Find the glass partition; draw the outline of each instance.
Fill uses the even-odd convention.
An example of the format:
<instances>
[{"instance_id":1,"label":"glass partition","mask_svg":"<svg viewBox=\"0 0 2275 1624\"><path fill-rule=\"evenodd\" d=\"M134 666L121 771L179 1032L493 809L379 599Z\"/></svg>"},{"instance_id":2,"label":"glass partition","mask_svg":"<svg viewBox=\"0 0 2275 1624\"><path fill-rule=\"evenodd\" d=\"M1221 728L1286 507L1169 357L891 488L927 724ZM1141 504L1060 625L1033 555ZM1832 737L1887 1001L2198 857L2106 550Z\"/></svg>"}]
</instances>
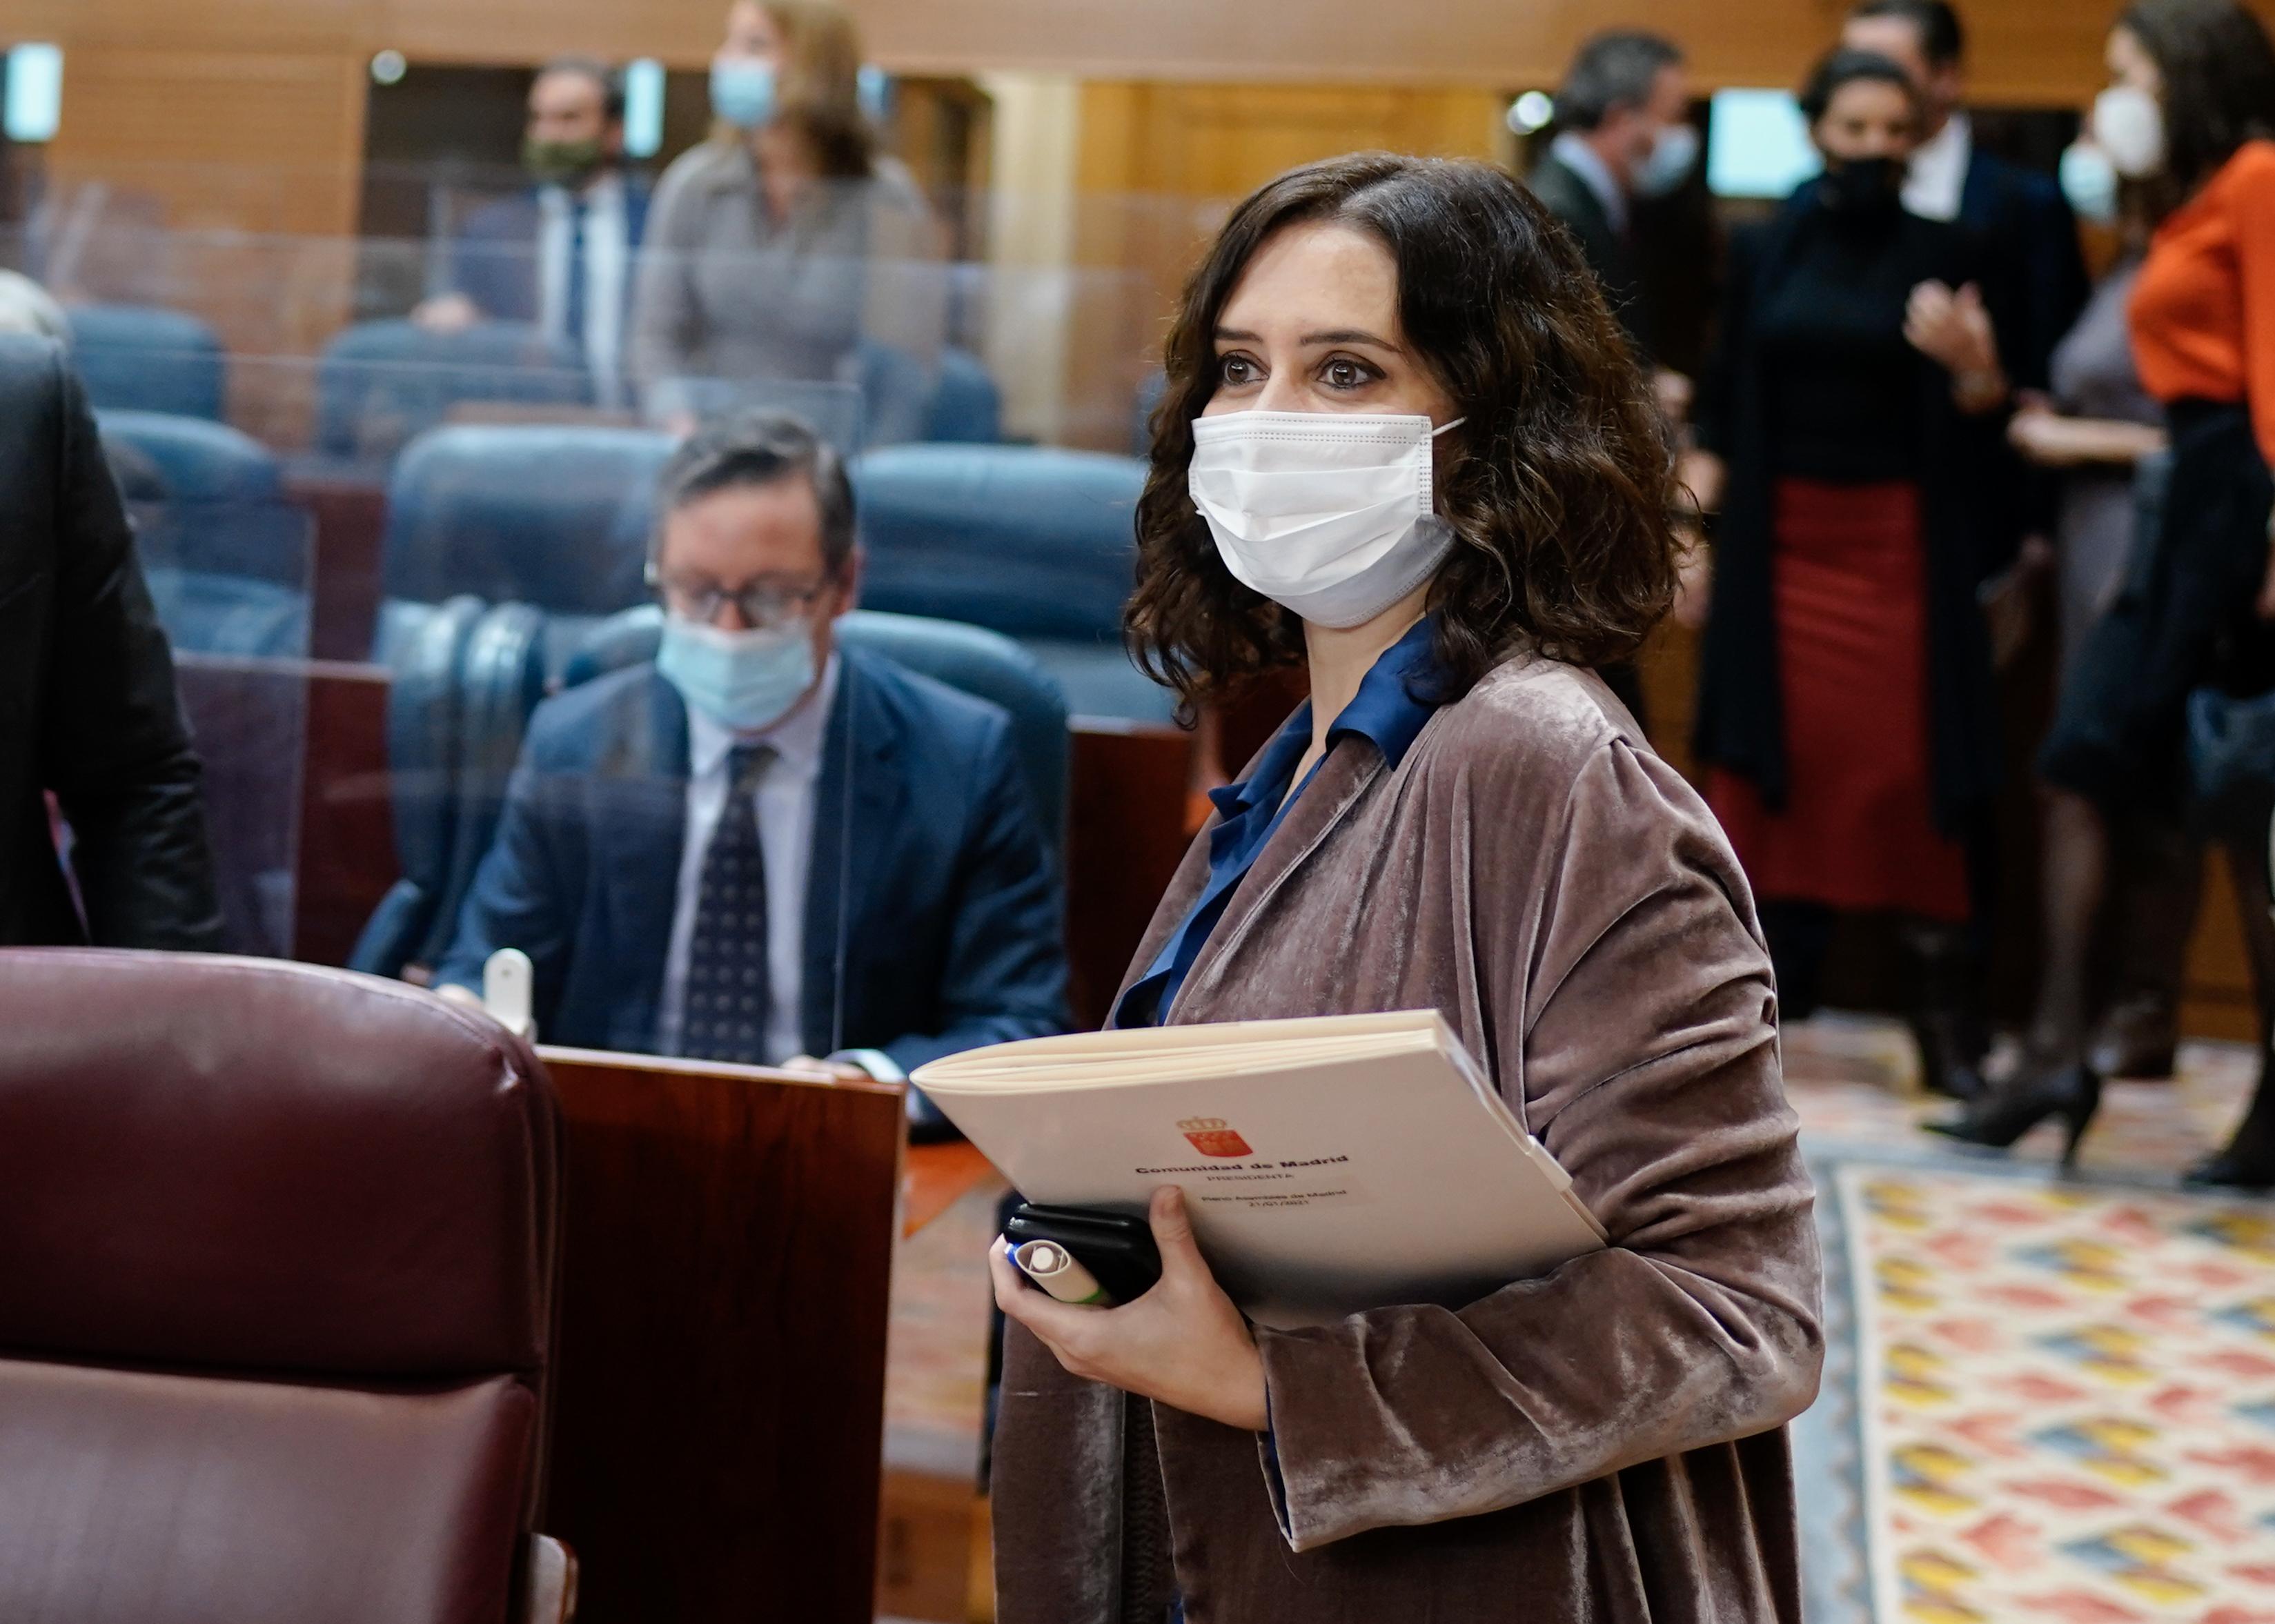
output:
<instances>
[{"instance_id":1,"label":"glass partition","mask_svg":"<svg viewBox=\"0 0 2275 1624\"><path fill-rule=\"evenodd\" d=\"M1135 562L1130 518L1145 466L1133 456L1167 303L1155 259L1206 229L1188 204L1084 201L1051 255L960 260L911 254L714 253L626 260L616 285L619 322L569 331L540 244L491 250L485 270L535 291L534 306L505 314L437 309L465 270L464 224L513 187L465 170L425 176L431 234L377 239L178 223L205 212L260 211L250 182L155 165L145 172L48 186L30 220L0 233L0 261L52 291L135 530L143 576L170 639L199 753L230 948L422 977L446 960L540 704L654 658L661 616L646 570L657 531L656 474L692 425L752 407L792 411L849 458L864 553L859 614L843 623L848 646L967 687L1016 713L1022 763L1055 851L1066 799L1064 714L1140 725L1167 721L1168 699L1130 665L1118 631ZM649 285L771 291L661 320L641 307ZM1036 200L978 193L959 204L973 221L1017 221ZM680 809L667 797L640 812L662 821L635 844L669 845ZM1075 255L1085 241L1133 245L1092 264ZM599 365L584 342L598 335L616 346Z\"/></svg>"}]
</instances>

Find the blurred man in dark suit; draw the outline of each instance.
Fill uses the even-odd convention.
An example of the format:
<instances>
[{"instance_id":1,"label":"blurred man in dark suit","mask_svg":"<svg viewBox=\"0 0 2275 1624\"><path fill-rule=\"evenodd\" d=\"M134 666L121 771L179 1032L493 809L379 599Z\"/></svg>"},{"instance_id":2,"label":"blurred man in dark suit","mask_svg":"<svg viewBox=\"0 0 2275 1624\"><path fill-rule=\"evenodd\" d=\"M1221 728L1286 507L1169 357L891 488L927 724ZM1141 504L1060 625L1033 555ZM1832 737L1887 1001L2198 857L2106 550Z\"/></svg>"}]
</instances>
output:
<instances>
[{"instance_id":1,"label":"blurred man in dark suit","mask_svg":"<svg viewBox=\"0 0 2275 1624\"><path fill-rule=\"evenodd\" d=\"M1957 222L1977 233L2004 288L1985 287L2008 377L2021 390L2044 390L2052 351L2082 311L2090 289L2074 215L2056 179L1977 150L1965 108L1964 36L1959 16L1946 0L1863 0L1849 12L1840 40L1844 46L1886 57L1901 65L1918 90L1924 112L1921 140L1911 158L1902 200L1907 210L1929 219Z\"/></svg>"},{"instance_id":2,"label":"blurred man in dark suit","mask_svg":"<svg viewBox=\"0 0 2275 1624\"><path fill-rule=\"evenodd\" d=\"M1639 359L1648 366L1655 359L1648 311L1638 297L1640 276L1631 222L1636 198L1663 196L1682 185L1696 164L1698 148L1697 131L1688 121L1689 93L1682 51L1656 34L1623 30L1599 34L1579 48L1554 98L1558 135L1525 178L1535 196L1574 234L1618 315Z\"/></svg>"},{"instance_id":3,"label":"blurred man in dark suit","mask_svg":"<svg viewBox=\"0 0 2275 1624\"><path fill-rule=\"evenodd\" d=\"M649 188L624 170L623 91L615 73L588 57L563 57L540 69L530 90L522 162L533 185L472 213L451 238L437 277L438 291L413 312L413 321L439 330L454 330L482 320L528 322L573 344L583 352L604 404L620 398L621 359L637 251L645 231Z\"/></svg>"},{"instance_id":4,"label":"blurred man in dark suit","mask_svg":"<svg viewBox=\"0 0 2275 1624\"><path fill-rule=\"evenodd\" d=\"M200 771L178 703L170 653L142 578L130 528L87 403L58 344L46 338L0 334L0 945L72 944L211 950L222 939L210 848L200 795Z\"/></svg>"},{"instance_id":5,"label":"blurred man in dark suit","mask_svg":"<svg viewBox=\"0 0 2275 1624\"><path fill-rule=\"evenodd\" d=\"M1644 300L1633 223L1636 199L1664 196L1681 185L1696 164L1698 149L1696 128L1688 122L1689 92L1681 49L1659 34L1618 29L1592 36L1577 51L1555 96L1556 137L1524 178L1536 198L1572 233L1602 286L1639 362L1651 373L1662 410L1678 426L1687 416L1693 389L1689 378L1657 366L1651 321ZM1632 662L1620 661L1599 672L1640 725L1647 722L1640 679Z\"/></svg>"},{"instance_id":6,"label":"blurred man in dark suit","mask_svg":"<svg viewBox=\"0 0 2275 1624\"><path fill-rule=\"evenodd\" d=\"M859 568L851 487L832 449L787 413L754 413L703 428L661 474L651 574L667 611L658 657L567 691L536 712L493 847L480 868L435 982L472 993L494 950L518 947L533 961L538 1031L556 1043L754 1063L827 1063L892 1081L942 1054L1058 1030L1066 1023L1060 894L1013 751L1008 714L877 656L835 645L833 623L853 604Z\"/></svg>"}]
</instances>

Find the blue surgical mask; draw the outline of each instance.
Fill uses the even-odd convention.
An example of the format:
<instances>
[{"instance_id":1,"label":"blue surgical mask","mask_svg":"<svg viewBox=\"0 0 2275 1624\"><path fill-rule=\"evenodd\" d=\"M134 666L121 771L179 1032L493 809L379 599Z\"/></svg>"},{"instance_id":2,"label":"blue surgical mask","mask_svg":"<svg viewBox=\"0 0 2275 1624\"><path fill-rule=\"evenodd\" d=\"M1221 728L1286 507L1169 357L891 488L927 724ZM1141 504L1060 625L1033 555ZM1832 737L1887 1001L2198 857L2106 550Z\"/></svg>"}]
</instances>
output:
<instances>
[{"instance_id":1,"label":"blue surgical mask","mask_svg":"<svg viewBox=\"0 0 2275 1624\"><path fill-rule=\"evenodd\" d=\"M1672 193L1685 182L1697 160L1699 143L1697 127L1684 121L1664 125L1656 134L1651 149L1631 177L1633 187L1638 195L1652 199Z\"/></svg>"},{"instance_id":2,"label":"blue surgical mask","mask_svg":"<svg viewBox=\"0 0 2275 1624\"><path fill-rule=\"evenodd\" d=\"M753 59L730 59L714 62L710 78L710 97L714 113L725 123L746 131L759 128L772 120L776 97L775 71L770 63Z\"/></svg>"},{"instance_id":3,"label":"blue surgical mask","mask_svg":"<svg viewBox=\"0 0 2275 1624\"><path fill-rule=\"evenodd\" d=\"M892 110L894 81L884 70L873 64L865 64L859 68L857 78L857 100L863 114L873 123L884 123Z\"/></svg>"},{"instance_id":4,"label":"blue surgical mask","mask_svg":"<svg viewBox=\"0 0 2275 1624\"><path fill-rule=\"evenodd\" d=\"M686 703L731 731L745 734L766 727L782 717L813 684L817 669L812 629L801 619L779 627L732 631L667 614L656 662L658 671L676 687Z\"/></svg>"},{"instance_id":5,"label":"blue surgical mask","mask_svg":"<svg viewBox=\"0 0 2275 1624\"><path fill-rule=\"evenodd\" d=\"M2082 139L2063 151L2058 170L2060 186L2076 215L2088 221L2106 225L2117 219L2119 177L2108 156L2097 147Z\"/></svg>"}]
</instances>

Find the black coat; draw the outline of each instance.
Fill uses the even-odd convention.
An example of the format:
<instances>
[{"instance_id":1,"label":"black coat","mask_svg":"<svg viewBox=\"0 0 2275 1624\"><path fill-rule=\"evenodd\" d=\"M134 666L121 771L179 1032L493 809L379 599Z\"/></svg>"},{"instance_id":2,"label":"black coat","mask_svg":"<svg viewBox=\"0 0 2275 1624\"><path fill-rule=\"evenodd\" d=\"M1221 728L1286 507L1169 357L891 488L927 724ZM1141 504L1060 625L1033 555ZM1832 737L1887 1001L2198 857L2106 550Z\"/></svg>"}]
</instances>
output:
<instances>
[{"instance_id":1,"label":"black coat","mask_svg":"<svg viewBox=\"0 0 2275 1624\"><path fill-rule=\"evenodd\" d=\"M1640 274L1632 241L1614 226L1599 197L1584 178L1552 153L1544 155L1527 173L1524 183L1538 200L1571 232L1598 280L1639 359L1648 366L1654 354L1647 309L1641 298Z\"/></svg>"},{"instance_id":2,"label":"black coat","mask_svg":"<svg viewBox=\"0 0 2275 1624\"><path fill-rule=\"evenodd\" d=\"M1728 475L1715 537L1712 610L1704 638L1694 744L1698 758L1753 782L1772 809L1784 806L1788 788L1772 586L1774 445L1753 321L1767 295L1825 219L1814 181L1800 189L1773 219L1735 235L1720 350L1699 399L1701 442L1724 457ZM1953 405L1949 374L1923 355L1913 359L1918 417L1934 801L1939 826L1954 835L1966 832L1996 785L2000 753L1996 697L1977 587L2011 558L2017 536L2016 465L2005 449L2003 412L1969 418ZM1982 282L1995 313L2012 309L2010 296L1985 272L1978 242L1962 227L1903 215L1893 246L1908 261L1908 281Z\"/></svg>"},{"instance_id":3,"label":"black coat","mask_svg":"<svg viewBox=\"0 0 2275 1624\"><path fill-rule=\"evenodd\" d=\"M90 412L58 345L44 340L0 335L0 945L73 944L207 949L219 946L221 925L195 757L178 700L170 653L141 574L129 526ZM73 835L72 863L87 918L75 910L51 838L43 791L55 793Z\"/></svg>"},{"instance_id":4,"label":"black coat","mask_svg":"<svg viewBox=\"0 0 2275 1624\"><path fill-rule=\"evenodd\" d=\"M2075 216L2053 178L1979 150L1973 153L1962 185L1958 223L1976 233L1984 256L1997 265L2014 310L1999 333L2001 358L2017 388L2048 389L2051 356L2083 308L2092 286L2082 254Z\"/></svg>"}]
</instances>

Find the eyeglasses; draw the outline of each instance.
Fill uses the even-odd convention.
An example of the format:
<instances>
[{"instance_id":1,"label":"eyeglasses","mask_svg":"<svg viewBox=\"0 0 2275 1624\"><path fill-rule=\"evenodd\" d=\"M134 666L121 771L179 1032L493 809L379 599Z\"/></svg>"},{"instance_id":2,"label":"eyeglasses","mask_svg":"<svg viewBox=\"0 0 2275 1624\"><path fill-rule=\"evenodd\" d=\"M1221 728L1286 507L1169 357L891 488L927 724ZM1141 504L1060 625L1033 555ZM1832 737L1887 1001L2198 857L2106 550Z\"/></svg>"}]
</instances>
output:
<instances>
[{"instance_id":1,"label":"eyeglasses","mask_svg":"<svg viewBox=\"0 0 2275 1624\"><path fill-rule=\"evenodd\" d=\"M714 582L656 578L654 582L668 609L677 616L704 623L713 623L729 603L735 605L744 623L753 629L775 629L803 616L832 584L827 579L810 587L794 588L777 582L757 580L730 592Z\"/></svg>"}]
</instances>

